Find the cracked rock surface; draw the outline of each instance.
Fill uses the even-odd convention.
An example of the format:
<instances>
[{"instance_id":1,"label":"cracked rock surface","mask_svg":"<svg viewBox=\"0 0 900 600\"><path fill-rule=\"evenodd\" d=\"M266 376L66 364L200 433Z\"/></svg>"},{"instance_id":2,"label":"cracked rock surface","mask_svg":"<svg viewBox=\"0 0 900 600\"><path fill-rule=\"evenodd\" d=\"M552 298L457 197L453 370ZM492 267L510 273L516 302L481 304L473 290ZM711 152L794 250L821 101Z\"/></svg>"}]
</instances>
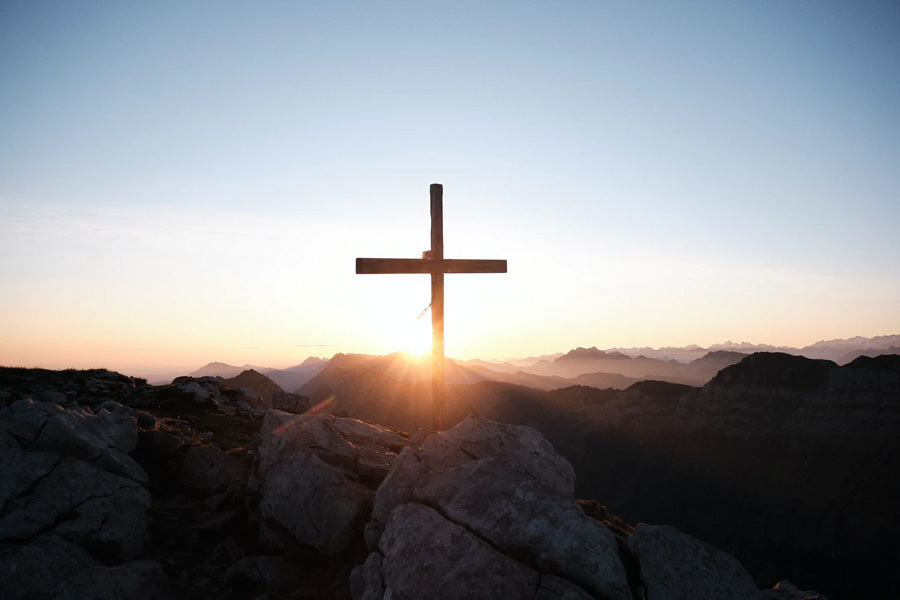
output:
<instances>
[{"instance_id":1,"label":"cracked rock surface","mask_svg":"<svg viewBox=\"0 0 900 600\"><path fill-rule=\"evenodd\" d=\"M73 406L66 409L55 400L67 401L67 394L53 389L16 400L0 409L0 467L3 473L0 485L0 585L4 598L54 597L59 598L116 598L161 599L170 597L168 581L158 562L138 559L148 539L150 495L144 485L149 480L143 468L128 454L136 448L138 433L137 418L122 411L114 413L105 408L96 414L88 407ZM98 393L99 384L87 392Z\"/></svg>"},{"instance_id":2,"label":"cracked rock surface","mask_svg":"<svg viewBox=\"0 0 900 600\"><path fill-rule=\"evenodd\" d=\"M384 428L349 419L325 415L299 416L271 409L263 420L256 472L250 482L251 491L258 495L258 516L272 528L287 534L299 543L313 547L322 554L333 555L345 551L361 533L370 513L375 490L396 460L398 452L409 443L407 439Z\"/></svg>"},{"instance_id":3,"label":"cracked rock surface","mask_svg":"<svg viewBox=\"0 0 900 600\"><path fill-rule=\"evenodd\" d=\"M427 586L439 586L446 598L500 598L595 597L626 600L633 596L614 534L604 525L587 516L572 496L574 474L569 464L535 429L470 418L450 431L431 435L419 448L407 447L377 492L370 525L366 528L371 551L381 555L383 598L413 598L427 596ZM425 577L420 571L429 565L441 570ZM374 597L367 589L358 588L359 597ZM359 579L378 582L371 572ZM475 568L476 564L491 566L486 571ZM468 595L474 584L480 592Z\"/></svg>"},{"instance_id":4,"label":"cracked rock surface","mask_svg":"<svg viewBox=\"0 0 900 600\"><path fill-rule=\"evenodd\" d=\"M639 524L628 539L628 545L641 565L641 578L648 599L661 598L682 598L696 600L762 600L763 595L756 587L752 578L735 558L702 542L670 526Z\"/></svg>"}]
</instances>

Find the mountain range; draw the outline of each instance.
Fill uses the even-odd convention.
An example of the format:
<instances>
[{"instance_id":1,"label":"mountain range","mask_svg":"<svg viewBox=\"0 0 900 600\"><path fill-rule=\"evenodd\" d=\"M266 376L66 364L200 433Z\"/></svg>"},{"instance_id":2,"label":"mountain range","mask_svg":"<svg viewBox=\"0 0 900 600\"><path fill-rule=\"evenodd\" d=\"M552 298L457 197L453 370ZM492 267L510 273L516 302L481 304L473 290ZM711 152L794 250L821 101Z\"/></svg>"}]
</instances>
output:
<instances>
[{"instance_id":1,"label":"mountain range","mask_svg":"<svg viewBox=\"0 0 900 600\"><path fill-rule=\"evenodd\" d=\"M569 352L499 361L477 359L465 360L448 360L447 381L451 383L472 383L485 380L511 383L542 390L552 390L574 385L582 385L599 388L624 389L637 381L650 379L690 385L704 385L721 369L755 352L778 352L810 358L830 360L840 365L849 363L857 357L900 353L900 334L868 338L862 337L824 341L798 348L757 344L726 342L705 348L698 346L651 348L614 348L600 351L597 347L573 349ZM191 377L214 376L229 379L251 369L268 377L286 391L298 391L329 364L330 359L311 357L301 364L284 369L250 365L236 366L220 362L212 362L190 373ZM358 355L337 354L339 362ZM429 377L426 367L417 377Z\"/></svg>"},{"instance_id":2,"label":"mountain range","mask_svg":"<svg viewBox=\"0 0 900 600\"><path fill-rule=\"evenodd\" d=\"M664 347L656 349L648 347L612 348L606 352L616 352L631 356L639 356L684 362L695 360L710 352L719 351L730 351L748 354L756 352L779 352L811 358L831 360L840 365L847 364L859 356L876 356L880 354L900 354L900 335L894 334L868 338L859 336L845 339L822 340L803 347L777 346L744 342L737 343L729 341L704 348L696 345L681 347Z\"/></svg>"},{"instance_id":3,"label":"mountain range","mask_svg":"<svg viewBox=\"0 0 900 600\"><path fill-rule=\"evenodd\" d=\"M283 369L278 369L250 365L236 366L220 362L212 362L188 374L191 377L202 377L207 376L220 377L224 379L230 379L238 376L245 371L251 370L264 375L273 381L284 390L292 391L297 389L318 373L329 362L326 358L310 357L300 364Z\"/></svg>"}]
</instances>

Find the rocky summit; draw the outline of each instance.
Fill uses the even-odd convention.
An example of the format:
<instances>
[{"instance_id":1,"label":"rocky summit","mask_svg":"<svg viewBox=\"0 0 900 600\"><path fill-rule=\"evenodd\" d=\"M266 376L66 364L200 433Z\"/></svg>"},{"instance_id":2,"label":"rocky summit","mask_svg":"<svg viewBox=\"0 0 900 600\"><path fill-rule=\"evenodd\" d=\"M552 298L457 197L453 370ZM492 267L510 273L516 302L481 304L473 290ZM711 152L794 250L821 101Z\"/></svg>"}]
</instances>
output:
<instances>
[{"instance_id":1,"label":"rocky summit","mask_svg":"<svg viewBox=\"0 0 900 600\"><path fill-rule=\"evenodd\" d=\"M445 433L401 432L350 418L309 412L306 399L267 386L262 394L215 377L181 378L161 387L111 372L0 369L0 587L4 598L123 599L397 599L445 598L655 600L686 599L794 599L822 597L784 582L763 591L735 558L669 525L626 524L595 501L576 501L574 469L535 428L469 417ZM256 373L241 381L261 383Z\"/></svg>"}]
</instances>

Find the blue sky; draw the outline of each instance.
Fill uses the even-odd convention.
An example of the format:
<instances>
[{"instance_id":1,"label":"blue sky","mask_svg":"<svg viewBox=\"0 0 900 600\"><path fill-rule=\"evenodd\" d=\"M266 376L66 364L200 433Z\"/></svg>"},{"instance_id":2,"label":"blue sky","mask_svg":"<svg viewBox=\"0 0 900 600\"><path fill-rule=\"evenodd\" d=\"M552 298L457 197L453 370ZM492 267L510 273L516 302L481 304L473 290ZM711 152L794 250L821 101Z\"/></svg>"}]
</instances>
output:
<instances>
[{"instance_id":1,"label":"blue sky","mask_svg":"<svg viewBox=\"0 0 900 600\"><path fill-rule=\"evenodd\" d=\"M510 274L447 276L447 352L452 356L514 356L567 350L577 345L609 346L711 344L729 339L803 346L819 339L900 333L900 7L894 3L254 3L6 2L0 5L0 249L0 363L55 366L171 367L216 361L292 365L309 353L388 352L405 346L428 299L427 277L353 275L355 256L416 256L428 246L428 184L444 183L446 252L450 257L507 258Z\"/></svg>"}]
</instances>

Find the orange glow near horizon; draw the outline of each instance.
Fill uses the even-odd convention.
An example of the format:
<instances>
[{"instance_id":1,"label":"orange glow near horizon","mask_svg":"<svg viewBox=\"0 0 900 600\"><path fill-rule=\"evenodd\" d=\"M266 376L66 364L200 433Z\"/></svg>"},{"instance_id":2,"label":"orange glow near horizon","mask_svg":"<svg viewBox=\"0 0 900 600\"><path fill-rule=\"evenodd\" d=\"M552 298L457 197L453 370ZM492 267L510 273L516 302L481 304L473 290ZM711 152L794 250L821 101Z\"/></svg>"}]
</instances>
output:
<instances>
[{"instance_id":1,"label":"orange glow near horizon","mask_svg":"<svg viewBox=\"0 0 900 600\"><path fill-rule=\"evenodd\" d=\"M405 350L412 355L417 356L422 356L429 353L432 348L432 332L430 314L430 308L422 312L417 320L411 323L404 335L404 340Z\"/></svg>"}]
</instances>

